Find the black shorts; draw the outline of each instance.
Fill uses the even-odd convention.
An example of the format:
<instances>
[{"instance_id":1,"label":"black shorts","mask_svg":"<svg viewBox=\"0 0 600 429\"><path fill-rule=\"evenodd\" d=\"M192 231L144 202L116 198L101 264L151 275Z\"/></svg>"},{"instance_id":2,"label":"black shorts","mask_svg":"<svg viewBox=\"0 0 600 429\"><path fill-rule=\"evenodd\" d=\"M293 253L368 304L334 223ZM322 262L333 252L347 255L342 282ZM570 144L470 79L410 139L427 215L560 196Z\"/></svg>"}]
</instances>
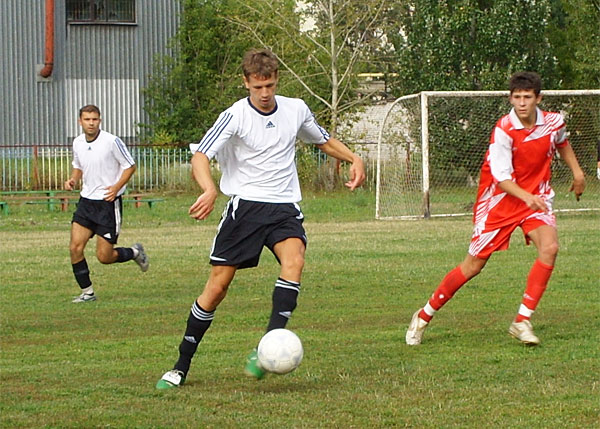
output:
<instances>
[{"instance_id":1,"label":"black shorts","mask_svg":"<svg viewBox=\"0 0 600 429\"><path fill-rule=\"evenodd\" d=\"M235 266L239 269L254 267L258 265L263 246L267 246L273 253L274 244L289 238L300 238L306 246L307 240L305 231L302 225L304 217L298 205L294 203L267 203L242 200L238 197L232 197L226 206L214 240L210 256L210 264L217 265Z\"/></svg>"},{"instance_id":2,"label":"black shorts","mask_svg":"<svg viewBox=\"0 0 600 429\"><path fill-rule=\"evenodd\" d=\"M80 197L76 210L73 215L72 222L75 222L84 227L89 229L93 232L92 236L95 234L102 237L112 244L116 244L121 227L122 219L122 199L119 195L114 201L110 202L103 200L93 200L82 197Z\"/></svg>"}]
</instances>

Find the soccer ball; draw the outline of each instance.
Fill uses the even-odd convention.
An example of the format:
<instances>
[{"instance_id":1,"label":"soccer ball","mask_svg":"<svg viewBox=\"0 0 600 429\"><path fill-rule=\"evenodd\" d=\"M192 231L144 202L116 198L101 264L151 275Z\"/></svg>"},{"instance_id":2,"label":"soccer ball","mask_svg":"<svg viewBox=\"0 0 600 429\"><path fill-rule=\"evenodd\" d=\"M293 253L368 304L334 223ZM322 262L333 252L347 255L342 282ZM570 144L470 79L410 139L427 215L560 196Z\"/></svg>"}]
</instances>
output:
<instances>
[{"instance_id":1,"label":"soccer ball","mask_svg":"<svg viewBox=\"0 0 600 429\"><path fill-rule=\"evenodd\" d=\"M298 336L290 330L284 329L274 329L265 334L260 341L257 350L258 360L263 369L269 372L280 374L286 374L296 369L302 361L303 355L303 346Z\"/></svg>"}]
</instances>

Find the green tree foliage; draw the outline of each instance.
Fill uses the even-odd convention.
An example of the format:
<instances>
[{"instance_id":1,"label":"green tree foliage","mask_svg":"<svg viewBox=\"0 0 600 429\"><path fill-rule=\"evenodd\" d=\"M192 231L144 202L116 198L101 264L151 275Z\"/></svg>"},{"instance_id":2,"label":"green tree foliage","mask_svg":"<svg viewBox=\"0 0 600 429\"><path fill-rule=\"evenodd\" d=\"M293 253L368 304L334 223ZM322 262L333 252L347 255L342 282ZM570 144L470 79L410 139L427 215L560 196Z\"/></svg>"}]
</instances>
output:
<instances>
[{"instance_id":1,"label":"green tree foliage","mask_svg":"<svg viewBox=\"0 0 600 429\"><path fill-rule=\"evenodd\" d=\"M545 32L551 15L550 0L463 0L457 1L415 0L400 3L390 12L399 27L387 35L395 50L397 79L393 83L393 91L397 96L427 90L460 90L505 89L509 75L518 70L534 70L544 76L545 87L553 87L557 81L555 57Z\"/></svg>"},{"instance_id":2,"label":"green tree foliage","mask_svg":"<svg viewBox=\"0 0 600 429\"><path fill-rule=\"evenodd\" d=\"M184 143L198 140L214 122L220 112L245 93L240 76L241 71L240 62L243 53L251 46L251 42L240 32L238 27L223 17L237 13L238 2L229 0L182 0L182 15L178 31L172 42L173 55L160 57L156 63L150 85L143 90L147 100L145 108L150 118L150 123L145 125L147 140L157 143Z\"/></svg>"},{"instance_id":3,"label":"green tree foliage","mask_svg":"<svg viewBox=\"0 0 600 429\"><path fill-rule=\"evenodd\" d=\"M600 0L553 0L552 24L548 28L548 36L553 44L558 61L559 73L561 80L561 87L565 89L587 89L600 88Z\"/></svg>"},{"instance_id":4,"label":"green tree foliage","mask_svg":"<svg viewBox=\"0 0 600 429\"><path fill-rule=\"evenodd\" d=\"M335 136L342 115L355 110L357 106L369 99L369 94L358 93L357 71L368 70L368 64L374 61L374 55L384 44L382 40L382 25L388 0L310 0L299 2L288 0L255 0L251 2L241 2L247 12L230 18L242 28L261 46L271 48L281 60L284 78L282 87L295 90L294 96L304 98L317 113L322 124L327 125L331 133Z\"/></svg>"},{"instance_id":5,"label":"green tree foliage","mask_svg":"<svg viewBox=\"0 0 600 429\"><path fill-rule=\"evenodd\" d=\"M422 91L459 90L505 90L511 73L524 70L536 71L542 76L545 88L556 88L560 79L552 46L546 34L552 15L551 0L463 0L457 1L416 0L402 3L391 10L392 20L400 24L388 37L395 49L396 66L390 69L398 74L392 83L393 93L398 96ZM431 180L435 183L439 174L443 181L450 165L453 173L473 179L477 175L488 141L474 136L488 134L494 123L483 123L476 113L481 109L498 113L491 121L506 113L510 106L505 100L475 98L466 100L446 99L432 99L429 111L429 151L433 174ZM471 108L456 108L458 102L472 104ZM467 158L464 153L479 154Z\"/></svg>"}]
</instances>

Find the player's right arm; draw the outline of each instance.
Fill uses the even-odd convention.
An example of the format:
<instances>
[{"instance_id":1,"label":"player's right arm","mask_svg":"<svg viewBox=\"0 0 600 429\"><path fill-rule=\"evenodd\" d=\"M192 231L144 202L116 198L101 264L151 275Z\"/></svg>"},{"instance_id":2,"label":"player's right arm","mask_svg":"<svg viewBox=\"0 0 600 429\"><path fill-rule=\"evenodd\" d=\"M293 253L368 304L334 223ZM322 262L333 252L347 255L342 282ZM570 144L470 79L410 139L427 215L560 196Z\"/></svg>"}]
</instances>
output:
<instances>
[{"instance_id":1,"label":"player's right arm","mask_svg":"<svg viewBox=\"0 0 600 429\"><path fill-rule=\"evenodd\" d=\"M190 149L193 154L191 162L193 177L199 185L203 192L189 210L190 216L198 220L203 220L212 212L218 193L217 189L211 174L210 161L217 153L223 145L227 143L232 136L236 133L237 125L240 115L236 113L242 103L238 102L220 114L217 120L207 132L200 142L196 144L190 144Z\"/></svg>"},{"instance_id":2,"label":"player's right arm","mask_svg":"<svg viewBox=\"0 0 600 429\"><path fill-rule=\"evenodd\" d=\"M218 192L211 174L210 166L210 162L207 156L200 152L196 152L192 157L191 161L192 167L192 173L195 180L203 191L194 204L190 207L188 212L190 216L198 220L202 220L207 218L214 208L215 201L218 195Z\"/></svg>"},{"instance_id":3,"label":"player's right arm","mask_svg":"<svg viewBox=\"0 0 600 429\"><path fill-rule=\"evenodd\" d=\"M81 180L82 174L82 170L75 168L73 168L72 172L69 179L64 182L64 189L70 191L74 190L76 184Z\"/></svg>"},{"instance_id":4,"label":"player's right arm","mask_svg":"<svg viewBox=\"0 0 600 429\"><path fill-rule=\"evenodd\" d=\"M498 123L493 131L489 149L489 157L491 173L499 188L508 194L522 200L532 211L541 211L545 213L548 211L545 201L539 196L532 194L519 186L512 178L513 173L512 154L512 139L502 128L503 118Z\"/></svg>"},{"instance_id":5,"label":"player's right arm","mask_svg":"<svg viewBox=\"0 0 600 429\"><path fill-rule=\"evenodd\" d=\"M544 200L539 196L532 194L528 192L522 188L516 183L511 180L505 180L498 183L498 187L506 193L522 200L531 210L536 211L548 212L548 208Z\"/></svg>"}]
</instances>

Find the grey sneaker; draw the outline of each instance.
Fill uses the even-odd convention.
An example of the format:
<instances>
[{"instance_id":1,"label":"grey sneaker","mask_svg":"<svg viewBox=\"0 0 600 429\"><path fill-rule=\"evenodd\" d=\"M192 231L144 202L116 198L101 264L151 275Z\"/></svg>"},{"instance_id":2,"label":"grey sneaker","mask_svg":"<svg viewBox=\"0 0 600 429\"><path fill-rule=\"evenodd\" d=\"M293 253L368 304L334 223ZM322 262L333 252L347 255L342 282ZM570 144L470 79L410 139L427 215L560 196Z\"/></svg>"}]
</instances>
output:
<instances>
[{"instance_id":1,"label":"grey sneaker","mask_svg":"<svg viewBox=\"0 0 600 429\"><path fill-rule=\"evenodd\" d=\"M417 345L421 344L423 334L428 324L428 322L420 318L419 315L421 309L418 309L413 315L411 321L407 330L405 340L408 345Z\"/></svg>"},{"instance_id":2,"label":"grey sneaker","mask_svg":"<svg viewBox=\"0 0 600 429\"><path fill-rule=\"evenodd\" d=\"M75 297L72 301L72 303L80 303L93 301L97 300L95 294L93 294L81 293L79 296Z\"/></svg>"},{"instance_id":3,"label":"grey sneaker","mask_svg":"<svg viewBox=\"0 0 600 429\"><path fill-rule=\"evenodd\" d=\"M178 370L173 369L165 373L159 381L157 382L156 387L157 389L162 390L174 388L179 387L184 384L186 378L183 372Z\"/></svg>"},{"instance_id":4,"label":"grey sneaker","mask_svg":"<svg viewBox=\"0 0 600 429\"><path fill-rule=\"evenodd\" d=\"M148 270L149 266L149 259L141 243L136 243L131 247L137 249L138 253L138 256L134 258L134 260L140 267L142 272L146 272Z\"/></svg>"},{"instance_id":5,"label":"grey sneaker","mask_svg":"<svg viewBox=\"0 0 600 429\"><path fill-rule=\"evenodd\" d=\"M534 334L532 325L529 320L524 320L521 322L514 322L510 325L509 330L509 334L523 343L527 345L538 345L540 342L539 338Z\"/></svg>"}]
</instances>

